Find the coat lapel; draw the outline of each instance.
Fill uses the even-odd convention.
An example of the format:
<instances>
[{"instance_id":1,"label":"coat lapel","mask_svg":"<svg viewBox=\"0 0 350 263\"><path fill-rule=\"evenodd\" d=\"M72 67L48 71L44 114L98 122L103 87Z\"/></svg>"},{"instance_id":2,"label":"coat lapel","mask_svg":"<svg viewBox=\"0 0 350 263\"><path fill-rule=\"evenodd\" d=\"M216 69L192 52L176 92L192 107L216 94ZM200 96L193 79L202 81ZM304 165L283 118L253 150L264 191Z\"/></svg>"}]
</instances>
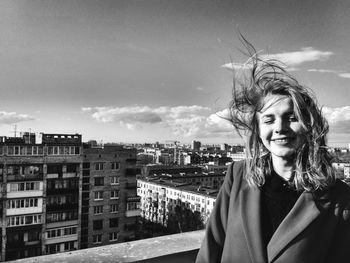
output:
<instances>
[{"instance_id":1,"label":"coat lapel","mask_svg":"<svg viewBox=\"0 0 350 263\"><path fill-rule=\"evenodd\" d=\"M303 192L292 209L284 219L279 226L273 235L269 243L267 248L267 252L268 262L273 261L286 246L299 234L313 221L319 216L320 212L316 205L314 200L312 194L308 192Z\"/></svg>"},{"instance_id":2,"label":"coat lapel","mask_svg":"<svg viewBox=\"0 0 350 263\"><path fill-rule=\"evenodd\" d=\"M242 192L241 199L241 207L242 223L245 237L247 242L249 253L251 257L252 262L266 262L266 251L263 245L262 233L260 219L261 194L261 190L257 188L251 188L247 184Z\"/></svg>"}]
</instances>

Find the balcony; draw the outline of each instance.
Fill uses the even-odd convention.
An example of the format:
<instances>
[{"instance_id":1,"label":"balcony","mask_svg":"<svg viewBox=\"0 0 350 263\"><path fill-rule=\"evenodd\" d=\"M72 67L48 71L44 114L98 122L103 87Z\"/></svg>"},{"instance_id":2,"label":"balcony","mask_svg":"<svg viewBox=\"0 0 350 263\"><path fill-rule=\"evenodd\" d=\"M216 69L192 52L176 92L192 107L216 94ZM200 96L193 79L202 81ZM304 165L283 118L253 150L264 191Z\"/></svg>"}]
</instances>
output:
<instances>
[{"instance_id":1,"label":"balcony","mask_svg":"<svg viewBox=\"0 0 350 263\"><path fill-rule=\"evenodd\" d=\"M131 217L140 216L141 214L141 209L134 209L132 210L126 210L126 214L125 212L126 217Z\"/></svg>"},{"instance_id":2,"label":"balcony","mask_svg":"<svg viewBox=\"0 0 350 263\"><path fill-rule=\"evenodd\" d=\"M137 187L137 183L135 182L127 182L125 186L126 189L135 189L135 191Z\"/></svg>"},{"instance_id":3,"label":"balcony","mask_svg":"<svg viewBox=\"0 0 350 263\"><path fill-rule=\"evenodd\" d=\"M60 211L69 210L78 209L79 205L79 203L67 203L63 204L47 204L46 208L48 212L56 211Z\"/></svg>"},{"instance_id":4,"label":"balcony","mask_svg":"<svg viewBox=\"0 0 350 263\"><path fill-rule=\"evenodd\" d=\"M93 262L113 262L117 263L132 262L152 262L154 263L159 262L176 263L174 262L191 263L195 261L196 255L204 236L204 230L196 231L147 239L110 245L91 248L50 255L17 260L16 263L53 263L74 262L78 263Z\"/></svg>"},{"instance_id":5,"label":"balcony","mask_svg":"<svg viewBox=\"0 0 350 263\"><path fill-rule=\"evenodd\" d=\"M10 181L30 181L39 180L43 180L43 174L41 173L37 173L39 174L12 174L7 175L7 180Z\"/></svg>"}]
</instances>

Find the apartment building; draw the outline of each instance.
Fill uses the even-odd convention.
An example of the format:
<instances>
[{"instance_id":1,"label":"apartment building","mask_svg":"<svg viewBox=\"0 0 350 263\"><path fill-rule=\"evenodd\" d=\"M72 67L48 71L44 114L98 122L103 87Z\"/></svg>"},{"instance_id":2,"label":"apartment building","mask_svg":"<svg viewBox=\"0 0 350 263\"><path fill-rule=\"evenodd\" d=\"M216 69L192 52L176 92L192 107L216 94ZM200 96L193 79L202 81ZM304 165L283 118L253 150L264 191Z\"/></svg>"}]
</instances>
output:
<instances>
[{"instance_id":1,"label":"apartment building","mask_svg":"<svg viewBox=\"0 0 350 263\"><path fill-rule=\"evenodd\" d=\"M116 243L135 239L135 232L138 220L140 216L139 201L136 191L136 175L140 174L140 169L136 167L136 149L126 149L121 146L107 146L96 148L86 145L84 149L83 175L82 184L82 209L81 232L81 248L85 248Z\"/></svg>"},{"instance_id":2,"label":"apartment building","mask_svg":"<svg viewBox=\"0 0 350 263\"><path fill-rule=\"evenodd\" d=\"M42 134L42 142L37 145L34 133L24 133L22 137L0 137L1 206L1 261L71 250L79 248L78 242L79 222L79 189L81 174L82 158L81 135L75 134Z\"/></svg>"},{"instance_id":3,"label":"apartment building","mask_svg":"<svg viewBox=\"0 0 350 263\"><path fill-rule=\"evenodd\" d=\"M136 165L136 149L126 149L121 146L109 146L93 145L98 148L83 144L81 134L41 134L41 143L36 143L36 135L32 133L25 133L20 137L0 137L0 219L1 225L0 240L1 256L0 261L11 260L27 257L43 255L132 240L136 238L135 233L140 212L139 206L140 200L136 191L136 175L140 174L140 170Z\"/></svg>"},{"instance_id":4,"label":"apartment building","mask_svg":"<svg viewBox=\"0 0 350 263\"><path fill-rule=\"evenodd\" d=\"M176 205L184 205L192 211L196 211L200 213L204 223L206 223L215 204L215 202L218 191L217 189L210 189L189 184L190 183L175 183L168 180L156 179L137 179L137 187L138 185L137 193L141 199L141 210L142 208L141 216L148 220L161 223L165 226L169 216L174 212Z\"/></svg>"}]
</instances>

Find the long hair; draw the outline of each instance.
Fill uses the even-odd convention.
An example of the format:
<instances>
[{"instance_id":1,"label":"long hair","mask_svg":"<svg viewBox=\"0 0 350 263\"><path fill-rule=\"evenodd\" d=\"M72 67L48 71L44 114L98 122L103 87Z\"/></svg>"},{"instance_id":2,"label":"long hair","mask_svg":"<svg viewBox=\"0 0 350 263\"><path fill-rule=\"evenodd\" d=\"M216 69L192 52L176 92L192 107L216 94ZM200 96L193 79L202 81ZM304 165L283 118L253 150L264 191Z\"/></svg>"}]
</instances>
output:
<instances>
[{"instance_id":1,"label":"long hair","mask_svg":"<svg viewBox=\"0 0 350 263\"><path fill-rule=\"evenodd\" d=\"M303 143L296 152L295 157L295 170L293 174L291 185L297 190L315 191L325 189L335 182L335 173L332 167L331 162L332 157L327 150L326 142L326 138L329 128L327 121L323 116L319 107L316 99L310 90L303 86L292 76L287 72L284 66L280 61L259 56L253 46L241 35L241 40L248 52L249 60L245 65L243 74L239 75L234 71L233 90L233 98L230 104L231 122L241 137L243 132L246 137L247 168L245 176L250 186L262 186L265 182L266 176L271 176L272 166L271 155L262 142L259 135L258 114L264 106L264 99L269 95L281 95L289 97L292 101L294 106L294 111L304 130L303 134L304 138Z\"/></svg>"}]
</instances>

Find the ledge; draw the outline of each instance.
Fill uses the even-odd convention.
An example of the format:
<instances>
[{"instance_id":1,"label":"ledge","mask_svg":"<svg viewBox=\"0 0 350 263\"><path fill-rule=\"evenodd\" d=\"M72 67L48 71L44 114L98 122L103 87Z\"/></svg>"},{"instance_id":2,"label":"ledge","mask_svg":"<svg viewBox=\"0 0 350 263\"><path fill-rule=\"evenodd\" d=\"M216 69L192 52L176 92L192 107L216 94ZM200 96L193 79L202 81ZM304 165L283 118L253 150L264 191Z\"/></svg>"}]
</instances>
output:
<instances>
[{"instance_id":1,"label":"ledge","mask_svg":"<svg viewBox=\"0 0 350 263\"><path fill-rule=\"evenodd\" d=\"M172 262L172 260L177 260L173 262L193 262L196 254L204 237L204 230L196 231L158 237L123 243L73 251L23 259L7 262L26 263L62 263L73 262L77 263L96 262L113 262L117 263L132 262L143 260L146 260L143 262L161 262L165 261L161 258L157 260L158 257L167 257L167 262ZM171 261L168 260L170 257Z\"/></svg>"}]
</instances>

